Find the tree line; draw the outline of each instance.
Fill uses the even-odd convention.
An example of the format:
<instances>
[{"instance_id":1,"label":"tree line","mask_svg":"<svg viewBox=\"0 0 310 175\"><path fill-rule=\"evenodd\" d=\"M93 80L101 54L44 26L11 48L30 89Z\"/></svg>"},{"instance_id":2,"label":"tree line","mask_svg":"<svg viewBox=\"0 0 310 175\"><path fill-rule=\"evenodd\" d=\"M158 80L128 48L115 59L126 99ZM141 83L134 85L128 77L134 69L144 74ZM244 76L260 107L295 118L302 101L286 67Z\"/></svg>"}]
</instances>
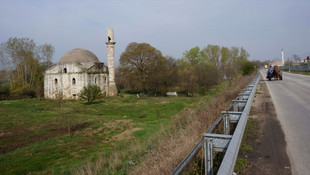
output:
<instances>
[{"instance_id":1,"label":"tree line","mask_svg":"<svg viewBox=\"0 0 310 175\"><path fill-rule=\"evenodd\" d=\"M18 38L9 38L7 42L1 43L0 48L0 65L1 75L0 88L0 99L12 98L31 97L36 97L40 98L43 94L44 90L44 73L47 68L52 65L51 60L55 50L53 46L50 44L37 45L32 39L26 38Z\"/></svg>"},{"instance_id":2,"label":"tree line","mask_svg":"<svg viewBox=\"0 0 310 175\"><path fill-rule=\"evenodd\" d=\"M221 47L217 45L209 45L203 48L195 47L184 52L182 58L176 59L170 56L163 56L159 50L147 43L141 43L131 42L120 56L120 65L116 70L116 84L119 91L130 93L141 93L159 96L165 95L169 91L175 91L190 96L197 94L205 94L208 89L224 81L229 81L239 74L245 75L250 74L254 69L255 63L248 61L249 54L244 48L230 47ZM31 97L36 97L40 98L44 92L44 73L52 64L51 60L55 51L54 47L50 44L37 45L32 39L26 38L18 38L10 38L5 42L1 43L0 48L0 99Z\"/></svg>"},{"instance_id":3,"label":"tree line","mask_svg":"<svg viewBox=\"0 0 310 175\"><path fill-rule=\"evenodd\" d=\"M221 47L217 45L209 45L202 49L195 47L187 51L185 51L182 58L178 59L168 56L164 57L159 50L147 43L141 43L131 42L120 56L120 65L116 71L116 83L119 91L125 91L135 93L140 93L140 92L153 95L164 95L169 91L177 91L185 94L188 96L192 96L196 94L205 94L209 88L224 81L229 81L239 74L247 75L253 72L255 68L255 63L248 61L249 54L244 48L230 47Z\"/></svg>"}]
</instances>

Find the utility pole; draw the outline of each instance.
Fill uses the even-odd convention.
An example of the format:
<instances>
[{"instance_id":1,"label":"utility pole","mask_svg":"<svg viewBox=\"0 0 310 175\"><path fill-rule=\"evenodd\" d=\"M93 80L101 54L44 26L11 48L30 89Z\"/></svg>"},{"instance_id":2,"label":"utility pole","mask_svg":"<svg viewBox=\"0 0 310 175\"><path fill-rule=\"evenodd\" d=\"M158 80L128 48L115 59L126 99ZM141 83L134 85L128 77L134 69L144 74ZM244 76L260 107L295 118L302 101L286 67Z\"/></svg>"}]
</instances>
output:
<instances>
[{"instance_id":1,"label":"utility pole","mask_svg":"<svg viewBox=\"0 0 310 175\"><path fill-rule=\"evenodd\" d=\"M290 60L288 56L289 66L289 73L290 71Z\"/></svg>"},{"instance_id":2,"label":"utility pole","mask_svg":"<svg viewBox=\"0 0 310 175\"><path fill-rule=\"evenodd\" d=\"M284 67L285 62L284 61L284 53L282 48L281 52L282 56L282 64Z\"/></svg>"}]
</instances>

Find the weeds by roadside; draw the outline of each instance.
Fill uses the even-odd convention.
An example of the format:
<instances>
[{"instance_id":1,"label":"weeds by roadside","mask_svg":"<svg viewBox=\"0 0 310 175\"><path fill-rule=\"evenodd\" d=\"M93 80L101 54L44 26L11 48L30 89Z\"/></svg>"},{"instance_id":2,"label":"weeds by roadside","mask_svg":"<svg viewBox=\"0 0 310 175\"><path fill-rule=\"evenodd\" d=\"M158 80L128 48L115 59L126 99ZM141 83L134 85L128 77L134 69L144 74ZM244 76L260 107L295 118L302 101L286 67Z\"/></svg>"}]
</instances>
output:
<instances>
[{"instance_id":1,"label":"weeds by roadside","mask_svg":"<svg viewBox=\"0 0 310 175\"><path fill-rule=\"evenodd\" d=\"M253 118L249 118L245 129L242 141L239 152L239 157L236 162L234 171L239 175L243 175L246 174L245 169L246 171L246 166L248 166L247 161L247 154L248 152L252 152L254 151L253 149L255 141L258 137L259 126L258 121L257 119Z\"/></svg>"}]
</instances>

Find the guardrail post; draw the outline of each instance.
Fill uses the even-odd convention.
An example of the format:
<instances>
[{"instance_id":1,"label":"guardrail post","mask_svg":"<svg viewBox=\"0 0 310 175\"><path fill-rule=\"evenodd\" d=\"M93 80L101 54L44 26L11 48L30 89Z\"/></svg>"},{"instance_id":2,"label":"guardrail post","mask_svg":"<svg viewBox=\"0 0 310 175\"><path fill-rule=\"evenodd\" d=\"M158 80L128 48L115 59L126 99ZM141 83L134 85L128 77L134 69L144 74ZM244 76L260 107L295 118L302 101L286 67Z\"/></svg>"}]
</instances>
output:
<instances>
[{"instance_id":1,"label":"guardrail post","mask_svg":"<svg viewBox=\"0 0 310 175\"><path fill-rule=\"evenodd\" d=\"M222 111L222 115L225 120L225 117L229 118L227 119L229 123L237 123L239 121L240 117L242 114L242 112L230 111ZM230 133L224 133L227 135Z\"/></svg>"},{"instance_id":2,"label":"guardrail post","mask_svg":"<svg viewBox=\"0 0 310 175\"><path fill-rule=\"evenodd\" d=\"M246 93L250 94L251 92L251 90L242 90L242 93Z\"/></svg>"},{"instance_id":3,"label":"guardrail post","mask_svg":"<svg viewBox=\"0 0 310 175\"><path fill-rule=\"evenodd\" d=\"M239 111L239 108L238 103L233 103L233 110L235 111Z\"/></svg>"},{"instance_id":4,"label":"guardrail post","mask_svg":"<svg viewBox=\"0 0 310 175\"><path fill-rule=\"evenodd\" d=\"M212 148L213 148L212 139L211 139L204 137L204 146L205 168L205 175L213 175L213 165Z\"/></svg>"},{"instance_id":5,"label":"guardrail post","mask_svg":"<svg viewBox=\"0 0 310 175\"><path fill-rule=\"evenodd\" d=\"M224 128L224 134L229 135L230 131L230 125L229 118L229 114L224 114L223 118Z\"/></svg>"},{"instance_id":6,"label":"guardrail post","mask_svg":"<svg viewBox=\"0 0 310 175\"><path fill-rule=\"evenodd\" d=\"M233 100L232 103L233 103L233 107L234 111L242 111L242 110L247 102L247 100Z\"/></svg>"},{"instance_id":7,"label":"guardrail post","mask_svg":"<svg viewBox=\"0 0 310 175\"><path fill-rule=\"evenodd\" d=\"M249 98L250 94L246 93L239 93L237 97L237 100L247 100Z\"/></svg>"},{"instance_id":8,"label":"guardrail post","mask_svg":"<svg viewBox=\"0 0 310 175\"><path fill-rule=\"evenodd\" d=\"M218 152L225 152L229 144L232 137L232 135L216 134L205 133L203 134L204 138L203 140L204 142L204 151L205 169L205 175L213 175L213 151Z\"/></svg>"}]
</instances>

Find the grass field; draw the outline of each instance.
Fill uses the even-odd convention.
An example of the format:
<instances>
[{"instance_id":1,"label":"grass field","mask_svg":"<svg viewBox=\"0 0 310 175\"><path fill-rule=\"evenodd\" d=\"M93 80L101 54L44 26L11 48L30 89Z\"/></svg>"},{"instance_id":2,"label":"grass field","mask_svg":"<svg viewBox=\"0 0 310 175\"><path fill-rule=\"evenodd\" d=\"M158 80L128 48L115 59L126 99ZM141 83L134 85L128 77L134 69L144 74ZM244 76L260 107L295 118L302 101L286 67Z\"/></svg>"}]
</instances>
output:
<instances>
[{"instance_id":1,"label":"grass field","mask_svg":"<svg viewBox=\"0 0 310 175\"><path fill-rule=\"evenodd\" d=\"M107 174L128 174L128 165L135 164L134 157L131 152L126 151L136 143L143 150L147 149L148 144L144 144L148 138L159 130L161 126L169 122L172 116L184 109L194 107L206 99L217 94L217 90L214 89L209 91L209 95L204 97L188 98L190 97L144 97L128 96L120 98L107 98L92 105L88 105L84 102L80 101L41 100L31 99L0 101L0 170L1 174L73 174L86 163L93 162L99 158L104 159L102 162L109 170L99 170ZM123 155L120 159L118 154L112 154L118 152Z\"/></svg>"}]
</instances>

